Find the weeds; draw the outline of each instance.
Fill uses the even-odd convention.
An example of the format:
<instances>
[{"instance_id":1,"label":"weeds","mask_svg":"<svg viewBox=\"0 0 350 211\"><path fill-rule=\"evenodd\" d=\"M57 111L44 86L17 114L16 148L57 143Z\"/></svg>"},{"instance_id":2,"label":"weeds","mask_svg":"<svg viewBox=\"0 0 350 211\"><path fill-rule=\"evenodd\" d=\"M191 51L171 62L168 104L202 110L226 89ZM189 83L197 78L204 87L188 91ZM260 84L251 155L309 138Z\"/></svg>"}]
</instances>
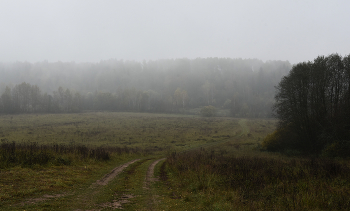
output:
<instances>
[{"instance_id":1,"label":"weeds","mask_svg":"<svg viewBox=\"0 0 350 211\"><path fill-rule=\"evenodd\" d=\"M350 171L348 166L332 160L314 159L280 159L265 157L244 157L226 156L210 151L201 149L196 151L179 154L173 153L168 156L167 163L168 173L183 192L178 194L184 196L183 201L198 201L198 197L202 206L211 209L214 204L218 207L223 206L227 203L238 208L252 210L260 209L283 210L310 210L308 209L347 210L350 206L350 182L348 178ZM203 195L207 197L200 197Z\"/></svg>"},{"instance_id":2,"label":"weeds","mask_svg":"<svg viewBox=\"0 0 350 211\"><path fill-rule=\"evenodd\" d=\"M17 166L28 167L35 165L46 165L50 164L55 165L69 165L75 161L83 161L88 159L92 159L100 161L104 161L109 160L112 153L120 155L124 153L148 153L152 150L148 149L142 150L139 148L117 147L88 147L84 145L72 144L68 145L62 144L39 144L35 142L21 142L23 143L10 142L6 140L2 140L0 146L0 168L5 168Z\"/></svg>"}]
</instances>

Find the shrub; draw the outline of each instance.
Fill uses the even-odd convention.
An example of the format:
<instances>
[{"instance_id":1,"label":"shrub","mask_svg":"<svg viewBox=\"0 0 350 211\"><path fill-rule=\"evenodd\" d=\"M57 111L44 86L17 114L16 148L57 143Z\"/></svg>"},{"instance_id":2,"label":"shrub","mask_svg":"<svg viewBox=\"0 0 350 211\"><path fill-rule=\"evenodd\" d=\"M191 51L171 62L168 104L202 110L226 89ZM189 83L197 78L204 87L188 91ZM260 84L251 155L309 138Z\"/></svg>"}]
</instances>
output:
<instances>
[{"instance_id":1,"label":"shrub","mask_svg":"<svg viewBox=\"0 0 350 211\"><path fill-rule=\"evenodd\" d=\"M280 151L288 149L289 150L297 149L298 144L299 144L296 138L295 139L295 134L291 132L289 128L280 128L278 129L272 133L267 135L263 140L262 144L262 148L263 150L272 151Z\"/></svg>"},{"instance_id":2,"label":"shrub","mask_svg":"<svg viewBox=\"0 0 350 211\"><path fill-rule=\"evenodd\" d=\"M10 142L6 140L2 140L0 146L0 169L5 168L17 166L30 167L36 165L45 165L49 164L58 165L71 165L74 159L76 161L90 159L105 161L109 160L111 158L110 154L114 152L118 152L116 148L97 147L88 147L83 145L45 144L40 145L35 142L21 142L23 143ZM126 152L124 149L121 151Z\"/></svg>"},{"instance_id":3,"label":"shrub","mask_svg":"<svg viewBox=\"0 0 350 211\"><path fill-rule=\"evenodd\" d=\"M216 112L216 108L214 106L208 105L210 106L206 106L201 109L200 114L205 117L211 117L215 116Z\"/></svg>"},{"instance_id":4,"label":"shrub","mask_svg":"<svg viewBox=\"0 0 350 211\"><path fill-rule=\"evenodd\" d=\"M278 132L277 130L272 133L267 135L263 140L262 144L262 148L265 150L272 151L276 151L280 149L281 147L281 145L280 140L278 136Z\"/></svg>"},{"instance_id":5,"label":"shrub","mask_svg":"<svg viewBox=\"0 0 350 211\"><path fill-rule=\"evenodd\" d=\"M350 145L349 141L336 141L326 147L325 148L322 153L324 156L331 157L350 157Z\"/></svg>"}]
</instances>

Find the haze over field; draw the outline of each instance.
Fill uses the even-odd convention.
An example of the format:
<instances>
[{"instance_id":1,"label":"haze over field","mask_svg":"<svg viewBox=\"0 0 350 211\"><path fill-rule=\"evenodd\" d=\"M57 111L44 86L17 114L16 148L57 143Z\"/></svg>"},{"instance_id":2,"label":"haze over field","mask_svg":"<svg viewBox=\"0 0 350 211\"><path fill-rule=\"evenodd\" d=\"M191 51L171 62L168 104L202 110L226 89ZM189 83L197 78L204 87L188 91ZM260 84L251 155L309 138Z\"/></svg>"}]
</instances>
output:
<instances>
[{"instance_id":1,"label":"haze over field","mask_svg":"<svg viewBox=\"0 0 350 211\"><path fill-rule=\"evenodd\" d=\"M51 62L61 61L66 62L72 61L79 62L98 62L102 60L115 59L134 60L138 61L147 60L186 58L193 59L199 57L257 58L263 60L287 60L294 64L302 61L311 60L318 55L327 55L332 53L347 54L350 47L348 40L350 32L350 26L347 22L350 18L350 2L345 0L327 1L280 1L276 0L260 1L204 1L194 0L162 1L158 0L144 1L123 0L117 1L38 1L0 1L0 62L9 62L22 61L35 62L47 60Z\"/></svg>"},{"instance_id":2,"label":"haze over field","mask_svg":"<svg viewBox=\"0 0 350 211\"><path fill-rule=\"evenodd\" d=\"M0 0L0 210L109 210L114 209L137 210L285 210L349 210L350 204L350 39L350 0L344 0L201 0L10 0Z\"/></svg>"}]
</instances>

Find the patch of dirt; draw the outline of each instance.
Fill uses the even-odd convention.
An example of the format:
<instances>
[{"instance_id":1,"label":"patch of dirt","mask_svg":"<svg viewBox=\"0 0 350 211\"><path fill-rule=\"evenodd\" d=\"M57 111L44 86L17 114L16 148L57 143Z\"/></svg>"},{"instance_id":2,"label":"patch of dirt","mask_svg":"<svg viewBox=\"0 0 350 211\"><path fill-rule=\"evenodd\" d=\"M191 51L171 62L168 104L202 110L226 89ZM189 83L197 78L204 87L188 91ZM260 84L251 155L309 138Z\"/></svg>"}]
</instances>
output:
<instances>
[{"instance_id":1,"label":"patch of dirt","mask_svg":"<svg viewBox=\"0 0 350 211\"><path fill-rule=\"evenodd\" d=\"M132 164L140 160L141 159L136 159L115 168L109 173L104 176L101 180L97 180L96 182L92 184L92 188L93 187L97 185L101 185L104 186L108 184L109 180L110 181L120 173L127 167L131 164Z\"/></svg>"},{"instance_id":2,"label":"patch of dirt","mask_svg":"<svg viewBox=\"0 0 350 211\"><path fill-rule=\"evenodd\" d=\"M144 187L142 188L149 189L150 183L154 181L158 181L156 180L158 179L153 177L154 173L154 169L155 167L158 163L159 162L166 159L167 158L164 158L157 160L152 163L149 167L147 171L146 178L145 177Z\"/></svg>"},{"instance_id":3,"label":"patch of dirt","mask_svg":"<svg viewBox=\"0 0 350 211\"><path fill-rule=\"evenodd\" d=\"M124 194L124 195L119 198L120 199L113 200L113 202L110 202L99 205L104 208L121 209L123 209L122 204L128 203L129 201L128 199L134 198L134 196L129 194Z\"/></svg>"}]
</instances>

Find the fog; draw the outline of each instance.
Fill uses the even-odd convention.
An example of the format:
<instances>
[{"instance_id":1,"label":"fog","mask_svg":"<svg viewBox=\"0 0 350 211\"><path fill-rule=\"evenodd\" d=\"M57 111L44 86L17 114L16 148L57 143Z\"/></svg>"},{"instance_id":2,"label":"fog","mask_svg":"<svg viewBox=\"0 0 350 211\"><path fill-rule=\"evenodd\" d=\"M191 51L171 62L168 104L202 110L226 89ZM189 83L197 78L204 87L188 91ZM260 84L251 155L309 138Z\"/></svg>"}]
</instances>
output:
<instances>
[{"instance_id":1,"label":"fog","mask_svg":"<svg viewBox=\"0 0 350 211\"><path fill-rule=\"evenodd\" d=\"M208 58L204 59L173 59L142 62L115 60L105 60L98 63L50 62L31 63L27 62L17 62L10 64L0 64L0 113L36 113L47 112L51 113L70 112L77 112L90 110L181 113L198 114L201 107L208 106L214 106L223 110L222 116L251 117L271 117L271 108L273 103L274 87L291 68L290 62L284 61L273 61L265 62L255 59L243 59Z\"/></svg>"},{"instance_id":2,"label":"fog","mask_svg":"<svg viewBox=\"0 0 350 211\"><path fill-rule=\"evenodd\" d=\"M66 62L96 62L109 59L144 61L161 59L222 57L235 58L257 58L263 61L272 60L287 60L293 64L298 62L311 60L318 55L328 55L332 53L338 53L342 55L349 53L350 45L348 38L350 31L350 26L347 22L350 18L350 2L345 0L331 1L281 1L277 0L259 1L202 1L196 0L158 1L154 0L146 1L121 0L117 1L61 1L31 0L33 1L0 1L0 62L9 62L22 61L35 62L44 61L55 62L59 61Z\"/></svg>"}]
</instances>

